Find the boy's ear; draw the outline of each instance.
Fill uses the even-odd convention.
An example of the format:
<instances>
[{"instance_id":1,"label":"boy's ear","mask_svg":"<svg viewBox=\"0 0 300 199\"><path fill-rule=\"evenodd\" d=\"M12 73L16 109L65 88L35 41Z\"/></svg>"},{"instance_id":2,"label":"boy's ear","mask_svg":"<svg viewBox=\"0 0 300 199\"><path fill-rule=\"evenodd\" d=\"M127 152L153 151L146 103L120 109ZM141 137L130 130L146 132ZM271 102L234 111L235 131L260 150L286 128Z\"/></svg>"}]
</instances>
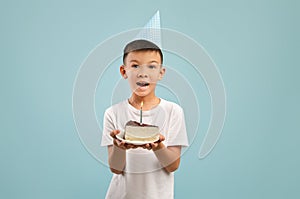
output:
<instances>
[{"instance_id":1,"label":"boy's ear","mask_svg":"<svg viewBox=\"0 0 300 199\"><path fill-rule=\"evenodd\" d=\"M126 73L125 67L126 66L122 65L120 67L120 73L124 79L127 79L128 77Z\"/></svg>"},{"instance_id":2,"label":"boy's ear","mask_svg":"<svg viewBox=\"0 0 300 199\"><path fill-rule=\"evenodd\" d=\"M162 67L160 70L159 80L161 80L162 79L164 75L166 70L165 67Z\"/></svg>"}]
</instances>

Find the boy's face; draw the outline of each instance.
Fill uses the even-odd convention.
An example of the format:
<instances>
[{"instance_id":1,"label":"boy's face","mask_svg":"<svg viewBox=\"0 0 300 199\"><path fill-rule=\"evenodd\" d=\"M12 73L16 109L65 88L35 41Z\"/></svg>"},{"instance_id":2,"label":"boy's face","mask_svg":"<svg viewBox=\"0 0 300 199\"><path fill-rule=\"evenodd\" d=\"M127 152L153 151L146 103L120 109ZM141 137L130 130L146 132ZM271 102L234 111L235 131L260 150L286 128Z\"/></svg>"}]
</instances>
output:
<instances>
[{"instance_id":1,"label":"boy's face","mask_svg":"<svg viewBox=\"0 0 300 199\"><path fill-rule=\"evenodd\" d=\"M160 54L156 51L152 51L149 50L145 51L134 51L129 53L126 58L124 64L120 68L121 75L126 79L128 79L130 87L133 93L141 97L144 97L153 94L155 94L155 90L156 84L159 80L161 80L165 72L165 68L161 67L161 59Z\"/></svg>"}]
</instances>

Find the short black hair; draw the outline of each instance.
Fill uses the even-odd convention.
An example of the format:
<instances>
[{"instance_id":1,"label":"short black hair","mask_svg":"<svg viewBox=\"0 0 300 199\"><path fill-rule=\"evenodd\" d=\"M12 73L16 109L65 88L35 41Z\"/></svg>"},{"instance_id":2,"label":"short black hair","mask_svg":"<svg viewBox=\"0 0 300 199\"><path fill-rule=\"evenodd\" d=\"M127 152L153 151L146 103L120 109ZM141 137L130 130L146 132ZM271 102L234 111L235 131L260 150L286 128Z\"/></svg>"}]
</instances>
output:
<instances>
[{"instance_id":1,"label":"short black hair","mask_svg":"<svg viewBox=\"0 0 300 199\"><path fill-rule=\"evenodd\" d=\"M125 63L125 60L127 56L130 52L139 51L145 51L149 50L151 51L155 51L159 53L161 58L161 63L163 63L163 55L161 49L155 44L154 43L147 40L138 39L140 40L135 40L128 43L125 47L123 53L123 63Z\"/></svg>"}]
</instances>

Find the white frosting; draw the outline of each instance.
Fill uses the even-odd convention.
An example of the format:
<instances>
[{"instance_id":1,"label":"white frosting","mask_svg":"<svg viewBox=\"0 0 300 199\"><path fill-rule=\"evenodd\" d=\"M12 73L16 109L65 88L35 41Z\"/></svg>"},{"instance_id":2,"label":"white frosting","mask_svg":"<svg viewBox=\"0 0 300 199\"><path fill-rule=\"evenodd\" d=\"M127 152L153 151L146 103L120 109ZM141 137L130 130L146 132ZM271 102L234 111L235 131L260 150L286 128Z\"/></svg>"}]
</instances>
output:
<instances>
[{"instance_id":1,"label":"white frosting","mask_svg":"<svg viewBox=\"0 0 300 199\"><path fill-rule=\"evenodd\" d=\"M128 140L147 141L152 142L150 141L155 141L158 139L159 133L159 128L155 126L134 126L128 125L126 126L125 127L125 139Z\"/></svg>"}]
</instances>

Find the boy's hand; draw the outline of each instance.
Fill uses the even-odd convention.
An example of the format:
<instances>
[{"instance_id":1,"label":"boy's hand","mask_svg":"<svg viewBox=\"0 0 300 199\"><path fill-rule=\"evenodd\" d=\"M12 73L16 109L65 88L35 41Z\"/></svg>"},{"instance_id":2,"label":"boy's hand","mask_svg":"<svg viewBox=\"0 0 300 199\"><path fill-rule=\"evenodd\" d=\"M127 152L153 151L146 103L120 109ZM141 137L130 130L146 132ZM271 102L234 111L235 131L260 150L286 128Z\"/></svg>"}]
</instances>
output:
<instances>
[{"instance_id":1,"label":"boy's hand","mask_svg":"<svg viewBox=\"0 0 300 199\"><path fill-rule=\"evenodd\" d=\"M153 143L150 143L143 145L143 148L150 150L152 149L154 151L158 150L164 147L164 144L161 142L165 140L165 138L161 133L159 136L159 140Z\"/></svg>"},{"instance_id":2,"label":"boy's hand","mask_svg":"<svg viewBox=\"0 0 300 199\"><path fill-rule=\"evenodd\" d=\"M111 132L110 135L113 139L113 144L118 147L125 150L129 149L133 149L138 147L138 146L131 144L125 143L125 141L120 141L122 140L117 139L116 135L120 133L120 131L119 130L115 130Z\"/></svg>"}]
</instances>

